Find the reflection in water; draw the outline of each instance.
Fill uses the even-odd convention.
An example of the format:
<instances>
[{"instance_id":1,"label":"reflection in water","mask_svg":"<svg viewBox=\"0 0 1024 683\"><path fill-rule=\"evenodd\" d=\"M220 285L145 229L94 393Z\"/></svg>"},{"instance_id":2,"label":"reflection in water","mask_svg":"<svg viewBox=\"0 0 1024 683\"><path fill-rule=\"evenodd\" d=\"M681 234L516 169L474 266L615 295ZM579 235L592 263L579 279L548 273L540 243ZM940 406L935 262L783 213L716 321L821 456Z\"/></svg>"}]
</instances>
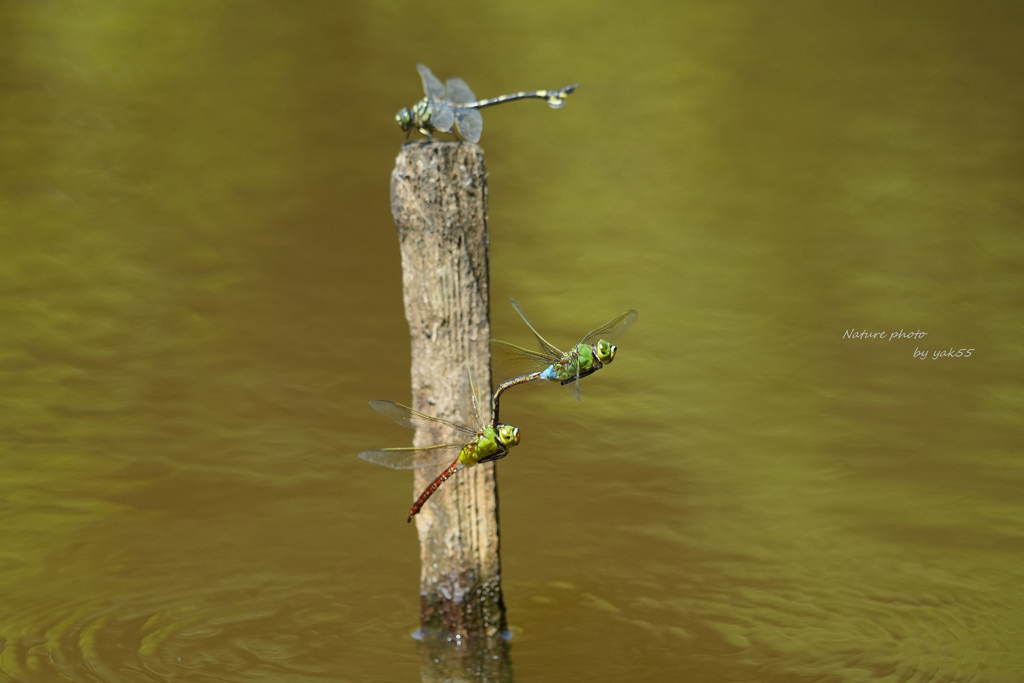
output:
<instances>
[{"instance_id":1,"label":"reflection in water","mask_svg":"<svg viewBox=\"0 0 1024 683\"><path fill-rule=\"evenodd\" d=\"M515 295L559 347L611 312L635 308L644 315L613 364L589 380L580 405L553 386L518 387L502 399L502 417L533 436L501 463L502 559L517 675L523 680L721 681L1016 680L1024 666L1024 629L1020 305L1021 102L1016 7L905 6L726 5L623 8L613 22L538 4L523 12L470 4L441 14L328 4L300 9L272 3L112 8L105 14L25 2L0 8L0 224L4 252L0 269L0 513L0 678L16 680L414 680L419 674L416 536L404 522L412 485L357 460L356 452L409 435L368 421L366 399L408 392L408 351L396 241L388 207L388 176L401 141L392 113L420 92L413 65L420 60L495 93L511 82L583 82L571 105L553 116L544 107L494 108L487 123L494 336L524 346L532 341L504 300ZM927 331L921 340L842 339L849 329ZM974 347L973 357L914 360L913 351Z\"/></svg>"},{"instance_id":2,"label":"reflection in water","mask_svg":"<svg viewBox=\"0 0 1024 683\"><path fill-rule=\"evenodd\" d=\"M469 680L479 681L483 683L510 683L514 680L508 640L503 637L465 643L460 639L447 636L430 636L419 631L415 636L419 642L421 669L420 680L424 683Z\"/></svg>"}]
</instances>

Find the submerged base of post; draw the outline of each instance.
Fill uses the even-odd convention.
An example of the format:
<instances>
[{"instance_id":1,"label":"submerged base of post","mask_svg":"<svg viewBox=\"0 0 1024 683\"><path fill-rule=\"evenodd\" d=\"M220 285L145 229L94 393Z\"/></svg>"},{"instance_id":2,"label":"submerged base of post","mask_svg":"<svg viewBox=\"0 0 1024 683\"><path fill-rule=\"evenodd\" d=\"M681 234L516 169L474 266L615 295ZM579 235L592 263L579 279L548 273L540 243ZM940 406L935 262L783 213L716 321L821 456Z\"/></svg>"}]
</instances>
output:
<instances>
[{"instance_id":1,"label":"submerged base of post","mask_svg":"<svg viewBox=\"0 0 1024 683\"><path fill-rule=\"evenodd\" d=\"M477 640L470 644L463 643L459 638L452 637L426 636L421 634L416 637L420 642L421 680L425 683L449 683L453 681L473 681L481 683L513 683L513 674L510 653L510 646L505 635L487 640Z\"/></svg>"},{"instance_id":2,"label":"submerged base of post","mask_svg":"<svg viewBox=\"0 0 1024 683\"><path fill-rule=\"evenodd\" d=\"M392 212L397 226L402 257L405 311L410 328L412 355L412 407L416 410L476 428L466 371L487 393L490 389L489 304L486 210L487 188L483 152L476 144L461 141L406 144L397 158L391 184ZM428 637L453 638L461 643L500 641L507 628L500 579L497 484L493 462L463 469L442 485L415 518L421 547L421 623ZM428 485L439 472L417 470L414 497ZM413 444L423 447L443 442L434 434L418 431Z\"/></svg>"}]
</instances>

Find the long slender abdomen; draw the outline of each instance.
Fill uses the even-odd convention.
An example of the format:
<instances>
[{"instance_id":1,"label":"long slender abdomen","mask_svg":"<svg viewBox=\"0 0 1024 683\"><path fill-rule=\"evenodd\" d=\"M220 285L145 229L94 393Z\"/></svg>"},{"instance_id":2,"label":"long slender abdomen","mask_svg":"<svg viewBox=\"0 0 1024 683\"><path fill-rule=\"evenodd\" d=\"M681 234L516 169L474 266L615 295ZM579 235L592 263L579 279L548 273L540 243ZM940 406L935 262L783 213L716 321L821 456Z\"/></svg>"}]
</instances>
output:
<instances>
[{"instance_id":1,"label":"long slender abdomen","mask_svg":"<svg viewBox=\"0 0 1024 683\"><path fill-rule=\"evenodd\" d=\"M473 108L483 108L510 101L530 98L547 99L549 91L531 91L527 92L521 92L480 100L469 105Z\"/></svg>"},{"instance_id":2,"label":"long slender abdomen","mask_svg":"<svg viewBox=\"0 0 1024 683\"><path fill-rule=\"evenodd\" d=\"M573 84L558 90L523 91L512 94L490 98L462 105L468 108L483 108L510 101L530 98L545 99L551 108L560 108L564 105L565 98L577 88L579 84Z\"/></svg>"},{"instance_id":3,"label":"long slender abdomen","mask_svg":"<svg viewBox=\"0 0 1024 683\"><path fill-rule=\"evenodd\" d=\"M432 494L449 478L456 473L460 466L460 458L456 458L456 460L431 483L423 492L415 502L410 510L407 522L411 522L412 517L416 515Z\"/></svg>"},{"instance_id":4,"label":"long slender abdomen","mask_svg":"<svg viewBox=\"0 0 1024 683\"><path fill-rule=\"evenodd\" d=\"M492 425L496 426L499 422L499 400L502 393L513 386L533 381L541 378L548 379L558 379L553 377L548 377L546 373L552 371L550 367L543 371L517 377L505 381L499 384L492 398L491 404L492 408Z\"/></svg>"}]
</instances>

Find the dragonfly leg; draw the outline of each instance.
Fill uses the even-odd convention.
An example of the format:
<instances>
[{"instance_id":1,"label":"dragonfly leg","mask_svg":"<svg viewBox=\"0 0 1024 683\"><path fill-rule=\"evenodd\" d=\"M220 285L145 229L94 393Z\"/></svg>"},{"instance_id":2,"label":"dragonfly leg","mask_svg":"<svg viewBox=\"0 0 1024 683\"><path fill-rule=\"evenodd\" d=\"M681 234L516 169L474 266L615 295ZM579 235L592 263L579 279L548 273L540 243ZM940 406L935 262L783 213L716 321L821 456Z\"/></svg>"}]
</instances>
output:
<instances>
[{"instance_id":1,"label":"dragonfly leg","mask_svg":"<svg viewBox=\"0 0 1024 683\"><path fill-rule=\"evenodd\" d=\"M590 368L586 371L579 374L578 376L579 380L592 374L602 367L603 367L603 363L602 365ZM568 379L560 381L560 384L564 386L565 385L576 382L578 377L575 376Z\"/></svg>"}]
</instances>

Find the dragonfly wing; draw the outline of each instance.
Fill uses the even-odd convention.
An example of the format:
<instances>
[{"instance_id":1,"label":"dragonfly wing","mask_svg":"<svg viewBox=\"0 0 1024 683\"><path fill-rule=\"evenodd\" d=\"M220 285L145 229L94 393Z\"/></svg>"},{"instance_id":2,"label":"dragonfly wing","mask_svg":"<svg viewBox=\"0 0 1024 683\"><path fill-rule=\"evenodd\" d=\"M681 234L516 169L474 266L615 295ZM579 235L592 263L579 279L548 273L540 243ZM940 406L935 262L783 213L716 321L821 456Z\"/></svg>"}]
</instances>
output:
<instances>
[{"instance_id":1,"label":"dragonfly wing","mask_svg":"<svg viewBox=\"0 0 1024 683\"><path fill-rule=\"evenodd\" d=\"M568 390L572 393L577 401L581 403L580 382L580 378L578 374L574 381L569 382L565 385Z\"/></svg>"},{"instance_id":2,"label":"dragonfly wing","mask_svg":"<svg viewBox=\"0 0 1024 683\"><path fill-rule=\"evenodd\" d=\"M468 104L476 101L476 97L466 82L460 78L453 77L448 79L447 84L447 91L445 95L445 100L458 104Z\"/></svg>"},{"instance_id":3,"label":"dragonfly wing","mask_svg":"<svg viewBox=\"0 0 1024 683\"><path fill-rule=\"evenodd\" d=\"M428 67L422 64L417 64L417 69L421 76L425 93L428 97L441 98L445 96L445 86L431 71Z\"/></svg>"},{"instance_id":4,"label":"dragonfly wing","mask_svg":"<svg viewBox=\"0 0 1024 683\"><path fill-rule=\"evenodd\" d=\"M496 378L499 383L509 379L543 371L558 361L559 357L551 357L501 341L491 339L492 362L495 372Z\"/></svg>"},{"instance_id":5,"label":"dragonfly wing","mask_svg":"<svg viewBox=\"0 0 1024 683\"><path fill-rule=\"evenodd\" d=\"M430 105L431 109L431 115L430 124L437 130L443 132L450 132L457 116L452 106L444 102L432 98Z\"/></svg>"},{"instance_id":6,"label":"dragonfly wing","mask_svg":"<svg viewBox=\"0 0 1024 683\"><path fill-rule=\"evenodd\" d=\"M610 340L620 335L629 329L637 319L638 315L637 311L633 310L629 310L613 319L603 326L592 331L582 339L581 344L589 344L601 339Z\"/></svg>"},{"instance_id":7,"label":"dragonfly wing","mask_svg":"<svg viewBox=\"0 0 1024 683\"><path fill-rule=\"evenodd\" d=\"M359 454L360 458L371 463L395 469L416 469L432 467L450 463L460 452L464 444L445 444L426 448L405 447L401 448L388 448L366 451Z\"/></svg>"},{"instance_id":8,"label":"dragonfly wing","mask_svg":"<svg viewBox=\"0 0 1024 683\"><path fill-rule=\"evenodd\" d=\"M559 349L548 342L536 331L514 298L510 300L514 308L531 330L537 339L542 350L548 354L560 359L564 355Z\"/></svg>"},{"instance_id":9,"label":"dragonfly wing","mask_svg":"<svg viewBox=\"0 0 1024 683\"><path fill-rule=\"evenodd\" d=\"M474 379L471 371L467 370L467 375L469 384L471 399L475 422L483 428L490 424L490 418L485 422L481 409L484 403L477 384Z\"/></svg>"},{"instance_id":10,"label":"dragonfly wing","mask_svg":"<svg viewBox=\"0 0 1024 683\"><path fill-rule=\"evenodd\" d=\"M481 136L483 123L482 116L478 110L474 109L460 108L455 109L456 119L459 133L466 139L474 143L479 141Z\"/></svg>"},{"instance_id":11,"label":"dragonfly wing","mask_svg":"<svg viewBox=\"0 0 1024 683\"><path fill-rule=\"evenodd\" d=\"M580 361L578 352L573 351L572 354L576 369L576 374L574 378L563 383L563 384L574 396L577 401L581 403L580 383L581 375L579 369Z\"/></svg>"},{"instance_id":12,"label":"dragonfly wing","mask_svg":"<svg viewBox=\"0 0 1024 683\"><path fill-rule=\"evenodd\" d=\"M389 401L375 400L369 402L371 406L380 413L402 426L410 429L439 430L450 435L465 436L476 438L477 432L469 428L440 418L429 416L402 405Z\"/></svg>"}]
</instances>

